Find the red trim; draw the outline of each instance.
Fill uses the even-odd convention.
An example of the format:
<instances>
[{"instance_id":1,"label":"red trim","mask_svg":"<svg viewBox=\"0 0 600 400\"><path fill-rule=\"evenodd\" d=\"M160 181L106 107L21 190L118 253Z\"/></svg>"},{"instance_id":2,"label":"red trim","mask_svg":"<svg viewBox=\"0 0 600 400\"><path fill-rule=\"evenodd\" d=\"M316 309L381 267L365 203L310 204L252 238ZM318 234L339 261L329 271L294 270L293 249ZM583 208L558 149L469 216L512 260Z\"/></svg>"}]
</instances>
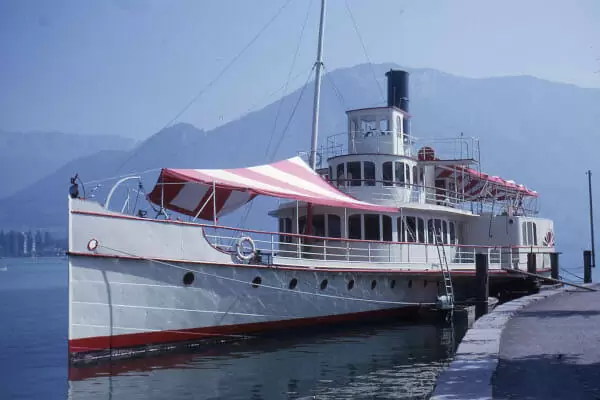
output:
<instances>
[{"instance_id":1,"label":"red trim","mask_svg":"<svg viewBox=\"0 0 600 400\"><path fill-rule=\"evenodd\" d=\"M416 306L398 308L316 317L243 324L218 326L167 331L148 332L76 339L69 340L69 352L73 353L99 351L123 348L131 348L140 346L199 340L227 335L257 333L272 330L295 328L312 325L325 324L332 324L369 319L377 319L406 314L416 313L420 307Z\"/></svg>"},{"instance_id":2,"label":"red trim","mask_svg":"<svg viewBox=\"0 0 600 400\"><path fill-rule=\"evenodd\" d=\"M108 258L128 260L141 260L175 263L208 265L220 267L271 269L313 272L319 271L324 272L363 273L392 274L399 274L411 276L424 275L441 275L441 271L437 270L404 269L402 270L378 269L340 268L330 267L308 266L292 266L277 264L264 265L260 264L229 264L204 261L197 261L176 259L158 258L157 257L147 258L127 256L120 256L107 254L72 252L67 252L67 255L72 256ZM451 271L452 275L475 275L475 270L457 270L455 269ZM500 269L490 269L488 274L495 275L506 275L507 271ZM539 272L549 272L551 268L536 270Z\"/></svg>"}]
</instances>

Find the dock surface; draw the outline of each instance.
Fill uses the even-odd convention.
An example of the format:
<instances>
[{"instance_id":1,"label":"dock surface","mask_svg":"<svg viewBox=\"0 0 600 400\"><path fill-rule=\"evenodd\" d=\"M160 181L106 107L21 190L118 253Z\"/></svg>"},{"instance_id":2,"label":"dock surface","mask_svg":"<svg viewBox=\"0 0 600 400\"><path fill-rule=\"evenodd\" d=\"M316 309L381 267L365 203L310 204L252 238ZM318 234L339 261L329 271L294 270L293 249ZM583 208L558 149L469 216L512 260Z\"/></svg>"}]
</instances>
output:
<instances>
[{"instance_id":1,"label":"dock surface","mask_svg":"<svg viewBox=\"0 0 600 400\"><path fill-rule=\"evenodd\" d=\"M594 292L575 290L569 290L535 302L519 310L507 323L501 335L498 365L493 381L493 399L600 399L600 291ZM597 284L594 288L600 289Z\"/></svg>"}]
</instances>

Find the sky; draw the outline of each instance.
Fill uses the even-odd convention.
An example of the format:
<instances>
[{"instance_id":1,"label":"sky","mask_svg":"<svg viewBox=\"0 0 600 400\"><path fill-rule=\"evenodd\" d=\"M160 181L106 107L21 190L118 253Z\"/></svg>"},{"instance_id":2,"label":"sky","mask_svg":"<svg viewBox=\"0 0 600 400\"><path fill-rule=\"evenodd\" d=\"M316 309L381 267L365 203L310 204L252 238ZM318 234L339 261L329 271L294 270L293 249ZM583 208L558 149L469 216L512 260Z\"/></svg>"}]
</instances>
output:
<instances>
[{"instance_id":1,"label":"sky","mask_svg":"<svg viewBox=\"0 0 600 400\"><path fill-rule=\"evenodd\" d=\"M0 131L54 131L89 134L113 134L140 139L146 138L172 122L189 122L200 128L209 129L263 107L304 84L315 60L320 0L309 0L0 0ZM592 88L600 87L600 0L508 0L498 1L466 0L328 0L324 46L325 72L367 62L392 62L411 68L431 68L466 77L525 75Z\"/></svg>"}]
</instances>

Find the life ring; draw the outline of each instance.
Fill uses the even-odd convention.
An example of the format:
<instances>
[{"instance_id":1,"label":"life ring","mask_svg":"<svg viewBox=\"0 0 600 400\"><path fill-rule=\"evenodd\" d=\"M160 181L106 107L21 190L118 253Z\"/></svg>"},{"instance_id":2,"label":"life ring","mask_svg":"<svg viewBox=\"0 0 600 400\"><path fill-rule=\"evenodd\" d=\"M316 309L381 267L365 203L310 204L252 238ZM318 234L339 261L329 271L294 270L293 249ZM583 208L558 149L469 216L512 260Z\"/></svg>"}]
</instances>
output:
<instances>
[{"instance_id":1,"label":"life ring","mask_svg":"<svg viewBox=\"0 0 600 400\"><path fill-rule=\"evenodd\" d=\"M244 236L238 239L236 246L236 254L237 258L241 261L248 261L253 258L256 252L256 248L254 242L250 237ZM244 246L246 242L249 245L251 250L249 254L244 254Z\"/></svg>"}]
</instances>

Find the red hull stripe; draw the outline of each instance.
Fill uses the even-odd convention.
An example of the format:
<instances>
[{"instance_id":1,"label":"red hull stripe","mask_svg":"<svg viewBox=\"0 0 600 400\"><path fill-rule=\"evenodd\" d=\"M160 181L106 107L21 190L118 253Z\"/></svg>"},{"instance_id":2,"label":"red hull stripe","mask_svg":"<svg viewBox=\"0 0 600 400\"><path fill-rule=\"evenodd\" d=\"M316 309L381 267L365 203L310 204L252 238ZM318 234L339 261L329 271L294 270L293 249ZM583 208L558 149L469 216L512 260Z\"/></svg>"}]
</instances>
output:
<instances>
[{"instance_id":1,"label":"red hull stripe","mask_svg":"<svg viewBox=\"0 0 600 400\"><path fill-rule=\"evenodd\" d=\"M330 324L355 321L378 319L401 315L415 313L419 310L419 306L410 306L390 309L308 318L303 318L246 324L230 325L166 331L160 331L86 338L69 340L69 353L89 352L123 348L131 348L140 346L179 342L184 341L191 341L230 335L248 334L281 329L295 328L304 326Z\"/></svg>"}]
</instances>

